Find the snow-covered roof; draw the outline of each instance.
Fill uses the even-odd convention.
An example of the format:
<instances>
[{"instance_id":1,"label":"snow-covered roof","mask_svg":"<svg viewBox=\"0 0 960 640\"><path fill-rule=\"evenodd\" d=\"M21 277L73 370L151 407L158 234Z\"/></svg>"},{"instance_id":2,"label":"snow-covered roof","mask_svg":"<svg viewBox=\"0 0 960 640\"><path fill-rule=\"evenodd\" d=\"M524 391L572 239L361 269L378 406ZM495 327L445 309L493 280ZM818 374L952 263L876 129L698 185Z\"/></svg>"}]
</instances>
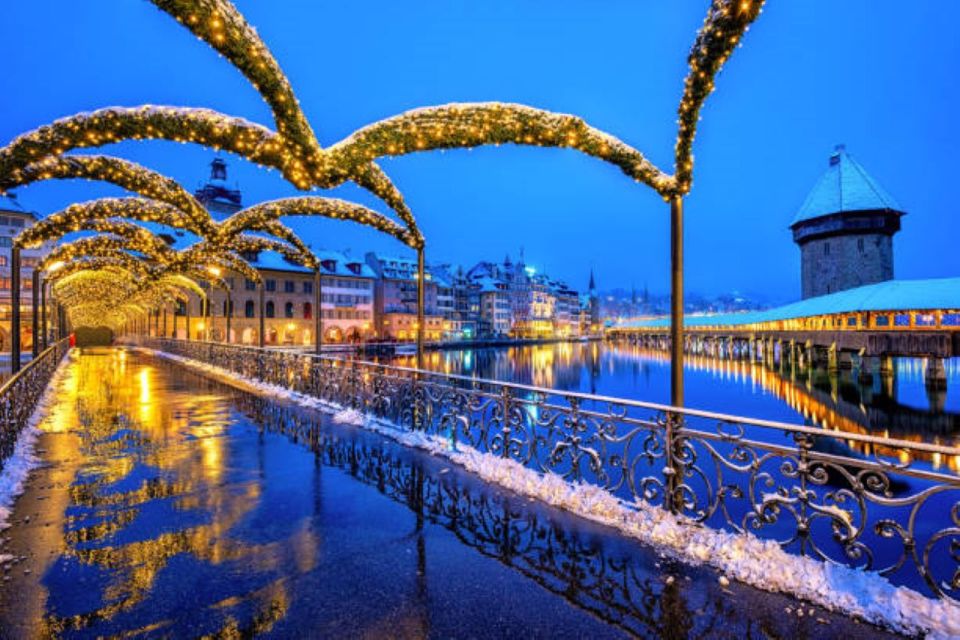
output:
<instances>
[{"instance_id":1,"label":"snow-covered roof","mask_svg":"<svg viewBox=\"0 0 960 640\"><path fill-rule=\"evenodd\" d=\"M685 316L684 325L688 327L705 326L731 326L755 324L823 315L850 313L866 311L951 310L960 309L960 277L922 280L894 280L860 287L804 300L772 309L761 311L707 315ZM664 317L626 322L619 326L629 328L641 328L664 327L669 325L669 318Z\"/></svg>"},{"instance_id":2,"label":"snow-covered roof","mask_svg":"<svg viewBox=\"0 0 960 640\"><path fill-rule=\"evenodd\" d=\"M904 213L896 201L873 180L863 167L850 156L842 145L839 145L830 157L828 169L820 178L809 194L790 226L792 227L802 222L837 213L870 210L887 210Z\"/></svg>"},{"instance_id":3,"label":"snow-covered roof","mask_svg":"<svg viewBox=\"0 0 960 640\"><path fill-rule=\"evenodd\" d=\"M25 211L17 200L5 194L0 194L0 211L14 212L19 213L25 213Z\"/></svg>"}]
</instances>

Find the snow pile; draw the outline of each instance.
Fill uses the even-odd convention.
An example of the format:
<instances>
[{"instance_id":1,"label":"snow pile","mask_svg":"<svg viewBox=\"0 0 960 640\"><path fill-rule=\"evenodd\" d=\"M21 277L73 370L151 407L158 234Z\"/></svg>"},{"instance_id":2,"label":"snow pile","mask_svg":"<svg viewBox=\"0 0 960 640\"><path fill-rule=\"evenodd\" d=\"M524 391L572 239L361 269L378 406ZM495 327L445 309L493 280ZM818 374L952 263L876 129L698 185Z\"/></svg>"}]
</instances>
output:
<instances>
[{"instance_id":1,"label":"snow pile","mask_svg":"<svg viewBox=\"0 0 960 640\"><path fill-rule=\"evenodd\" d=\"M960 606L950 601L932 599L906 587L897 587L878 574L788 553L775 541L761 539L750 533L740 534L712 529L639 500L633 503L623 502L598 486L584 483L571 483L552 473L542 474L511 460L480 452L462 444L451 450L449 438L404 430L377 418L247 378L240 381L248 388L334 413L334 421L360 426L389 437L405 445L425 450L461 466L487 481L618 530L688 564L707 564L721 571L731 578L761 589L787 593L822 606L909 634L927 634L928 638L960 638ZM160 356L181 362L194 369L212 373L229 382L236 382L238 377L228 371L169 354L157 352Z\"/></svg>"},{"instance_id":2,"label":"snow pile","mask_svg":"<svg viewBox=\"0 0 960 640\"><path fill-rule=\"evenodd\" d=\"M43 393L26 425L18 437L12 455L4 462L0 477L0 532L10 527L9 520L15 499L22 493L25 481L30 471L39 465L39 458L34 454L35 444L40 432L39 424L46 416L50 408L56 401L57 392L62 385L68 367L61 362ZM10 559L8 555L0 554L0 563ZM72 355L68 354L65 359L71 359Z\"/></svg>"},{"instance_id":3,"label":"snow pile","mask_svg":"<svg viewBox=\"0 0 960 640\"><path fill-rule=\"evenodd\" d=\"M366 418L359 410L348 408L339 411L333 415L333 421L342 424L347 424L357 426L364 426L366 422Z\"/></svg>"}]
</instances>

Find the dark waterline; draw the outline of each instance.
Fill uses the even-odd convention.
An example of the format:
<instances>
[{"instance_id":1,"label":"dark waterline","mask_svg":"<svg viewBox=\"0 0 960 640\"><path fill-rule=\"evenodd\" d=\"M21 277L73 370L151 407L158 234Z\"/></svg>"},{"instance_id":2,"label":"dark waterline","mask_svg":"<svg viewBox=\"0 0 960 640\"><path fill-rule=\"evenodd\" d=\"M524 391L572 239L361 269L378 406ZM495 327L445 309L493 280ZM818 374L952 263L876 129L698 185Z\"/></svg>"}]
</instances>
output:
<instances>
[{"instance_id":1,"label":"dark waterline","mask_svg":"<svg viewBox=\"0 0 960 640\"><path fill-rule=\"evenodd\" d=\"M673 565L650 550L608 530L484 484L446 464L351 427L332 424L326 416L263 401L152 360L114 350L85 352L71 368L59 403L45 424L39 446L46 464L32 475L0 550L25 559L7 565L0 597L0 637L51 635L81 638L130 633L140 637L576 637L867 637L877 630L806 605L804 618L795 615L796 601L735 584L723 590L712 571Z\"/></svg>"}]
</instances>

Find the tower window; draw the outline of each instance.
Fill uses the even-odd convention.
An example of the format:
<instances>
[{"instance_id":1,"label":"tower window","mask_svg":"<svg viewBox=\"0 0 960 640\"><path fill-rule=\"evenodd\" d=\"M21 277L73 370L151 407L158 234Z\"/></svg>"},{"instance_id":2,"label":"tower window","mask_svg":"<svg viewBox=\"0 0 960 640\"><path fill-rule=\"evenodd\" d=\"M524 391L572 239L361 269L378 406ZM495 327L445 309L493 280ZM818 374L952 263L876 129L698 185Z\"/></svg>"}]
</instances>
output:
<instances>
[{"instance_id":1,"label":"tower window","mask_svg":"<svg viewBox=\"0 0 960 640\"><path fill-rule=\"evenodd\" d=\"M857 242L858 250L862 255L864 252L864 240L863 238L859 238Z\"/></svg>"},{"instance_id":2,"label":"tower window","mask_svg":"<svg viewBox=\"0 0 960 640\"><path fill-rule=\"evenodd\" d=\"M825 242L827 243L824 243L824 255L829 256L830 254L830 246L829 242Z\"/></svg>"}]
</instances>

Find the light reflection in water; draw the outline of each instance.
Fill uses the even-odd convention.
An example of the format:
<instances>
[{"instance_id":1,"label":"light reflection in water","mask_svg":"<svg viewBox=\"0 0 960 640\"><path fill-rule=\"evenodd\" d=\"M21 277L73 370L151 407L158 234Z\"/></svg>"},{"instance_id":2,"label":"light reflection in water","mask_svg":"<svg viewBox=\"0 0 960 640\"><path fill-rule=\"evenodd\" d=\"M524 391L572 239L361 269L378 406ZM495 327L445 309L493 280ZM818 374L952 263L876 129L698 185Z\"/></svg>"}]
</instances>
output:
<instances>
[{"instance_id":1,"label":"light reflection in water","mask_svg":"<svg viewBox=\"0 0 960 640\"><path fill-rule=\"evenodd\" d=\"M285 539L254 544L235 538L231 530L257 507L261 489L254 472L247 482L229 489L220 485L232 454L224 434L232 418L227 396L196 391L161 389L160 371L119 349L83 355L75 365L54 414L40 426L48 432L75 431L79 438L81 458L66 508L64 546L57 564L61 569L99 577L101 606L80 612L71 600L52 600L45 622L45 633L56 634L90 628L137 608L157 586L158 577L186 554L199 564L242 566L261 585L235 603L231 599L209 605L221 613L221 632L241 628L233 613L240 603L255 605L254 628L245 628L245 632L265 631L284 614L287 604L284 579L278 576ZM308 529L294 533L295 544L302 549L316 545ZM158 619L148 626L156 631L174 623L170 619ZM193 524L178 527L173 522Z\"/></svg>"}]
</instances>

